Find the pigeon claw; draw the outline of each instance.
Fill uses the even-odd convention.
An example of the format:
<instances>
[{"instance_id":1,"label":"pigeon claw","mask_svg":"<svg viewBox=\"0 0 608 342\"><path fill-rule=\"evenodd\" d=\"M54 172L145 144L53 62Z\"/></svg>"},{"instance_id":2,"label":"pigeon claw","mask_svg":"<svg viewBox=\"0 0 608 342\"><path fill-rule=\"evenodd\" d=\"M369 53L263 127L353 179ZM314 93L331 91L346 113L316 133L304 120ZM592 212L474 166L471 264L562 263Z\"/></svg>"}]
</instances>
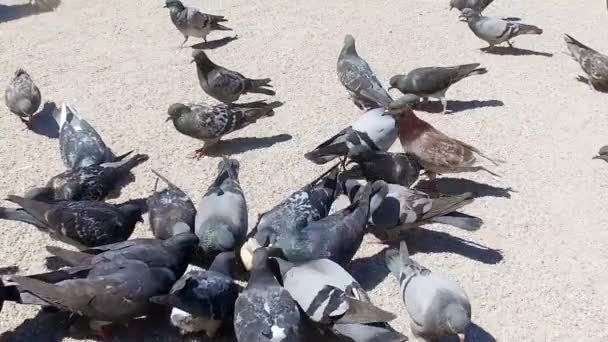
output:
<instances>
[{"instance_id":1,"label":"pigeon claw","mask_svg":"<svg viewBox=\"0 0 608 342\"><path fill-rule=\"evenodd\" d=\"M205 146L201 148L194 151L194 153L189 156L189 158L199 160L205 156L206 156L208 148Z\"/></svg>"}]
</instances>

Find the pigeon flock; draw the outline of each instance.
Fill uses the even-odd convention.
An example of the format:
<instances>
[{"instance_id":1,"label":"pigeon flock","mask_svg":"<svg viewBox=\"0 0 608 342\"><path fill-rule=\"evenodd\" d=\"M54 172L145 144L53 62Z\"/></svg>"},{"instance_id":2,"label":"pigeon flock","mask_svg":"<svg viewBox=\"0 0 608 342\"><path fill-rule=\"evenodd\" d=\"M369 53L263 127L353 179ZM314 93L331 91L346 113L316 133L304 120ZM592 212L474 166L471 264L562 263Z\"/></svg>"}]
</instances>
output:
<instances>
[{"instance_id":1,"label":"pigeon flock","mask_svg":"<svg viewBox=\"0 0 608 342\"><path fill-rule=\"evenodd\" d=\"M0 207L0 219L21 222L77 249L48 246L47 265L52 261L61 265L46 273L10 276L0 281L0 310L4 301L73 313L89 320L92 331L101 339L112 338L112 325L124 325L143 316L162 315L183 335L205 334L211 338L231 334L240 342L269 341L322 341L389 342L408 341L408 337L388 324L400 314L409 314L412 334L425 340L457 335L462 341L472 320L472 308L465 290L453 278L433 272L411 258L404 237L423 224L440 223L469 231L481 229L483 219L458 212L474 200L474 194L449 195L438 193L434 180L445 174L483 171L500 178L497 168L504 162L459 139L448 136L417 116L414 111L431 97L440 100L444 115L448 109L447 91L457 83L476 82L472 76L491 72L478 63L441 67L423 67L392 76L386 89L363 57L357 53L355 36L348 34L337 54L336 76L362 114L349 125L302 156L314 164L328 164L326 172L308 182L252 222L248 222L247 190L239 183L240 162L223 156L217 165L217 175L196 206L186 193L153 169L157 182L150 196L113 204L104 202L132 177L131 171L153 157L131 151L113 151L79 111L65 101L52 114L59 128L59 152L66 170L20 195L6 194L13 206ZM270 78L251 78L215 63L204 49L192 48L192 61L201 90L214 100L196 103L168 103L167 118L178 132L203 142L192 158L202 159L224 136L279 112L283 102L274 100L239 102L241 95L276 96ZM384 244L400 246L385 251L385 266L399 283L403 312L389 312L377 306L349 270L349 266L368 233ZM544 30L532 25L481 15L494 0L449 0L450 9L456 8L474 35L488 44L484 52L504 43L511 47L513 38L523 34L540 35ZM206 39L216 31L231 31L227 18L184 6L179 0L166 0L170 19L184 38L181 47L192 37ZM18 68L5 91L5 104L29 129L44 96L26 70ZM608 57L565 34L566 47L587 76L592 90L608 87ZM153 238L129 239L146 213ZM351 202L343 208L335 207L336 199L343 195ZM608 145L595 158L608 161ZM428 178L429 188L417 187L420 177ZM403 152L387 152L399 140ZM396 88L398 97L389 93Z\"/></svg>"}]
</instances>

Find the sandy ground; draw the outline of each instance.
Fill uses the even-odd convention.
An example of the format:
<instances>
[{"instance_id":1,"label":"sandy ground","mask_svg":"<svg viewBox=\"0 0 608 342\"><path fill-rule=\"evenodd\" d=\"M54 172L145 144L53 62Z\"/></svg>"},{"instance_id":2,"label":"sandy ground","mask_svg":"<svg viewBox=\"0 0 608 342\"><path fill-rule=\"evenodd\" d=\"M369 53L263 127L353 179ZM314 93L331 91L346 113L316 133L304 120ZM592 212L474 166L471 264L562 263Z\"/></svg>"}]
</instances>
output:
<instances>
[{"instance_id":1,"label":"sandy ground","mask_svg":"<svg viewBox=\"0 0 608 342\"><path fill-rule=\"evenodd\" d=\"M516 38L516 47L550 54L523 53L499 55L482 53L477 49L484 46L448 9L447 0L333 1L266 0L259 2L227 0L219 1L188 1L209 12L226 15L240 39L209 52L211 59L251 77L272 77L279 98L287 104L274 116L228 137L221 151L241 160L241 181L249 202L251 221L325 169L305 160L302 155L361 115L349 101L335 74L335 63L346 32L356 36L359 50L386 85L389 77L415 67L480 62L490 73L467 79L447 92L455 113L448 115L419 112L420 116L448 134L473 144L488 154L509 162L500 168L501 180L482 173L443 177L437 184L442 192L476 191L479 198L463 211L486 220L481 231L470 233L438 225L431 226L411 243L416 260L457 280L470 295L475 325L469 330L468 341L606 341L608 337L608 236L605 209L608 191L605 181L608 164L591 158L601 145L607 144L606 96L575 80L580 67L567 57L561 34L566 32L601 51L607 51L608 16L604 1L552 1L497 0L485 14L517 17L546 29L543 35ZM209 100L198 84L189 49L177 49L182 38L171 23L162 0L67 0L54 12L21 17L12 10L18 2L3 0L0 6L0 84L6 84L16 68L24 65L41 88L44 100L71 101L117 152L133 149L151 155L151 160L136 170L136 181L123 190L122 199L148 195L154 184L151 167L161 172L198 200L214 176L218 157L195 161L185 157L202 144L178 133L164 121L169 104L180 101ZM57 139L25 130L17 118L0 108L0 196L20 192L62 171ZM370 291L376 304L399 315L393 326L409 335L409 318L399 298L398 283L382 266L382 246L366 243L351 270ZM45 244L59 244L28 225L1 222L0 266L19 265L23 274L44 271ZM6 304L0 316L1 341L54 341L64 336L65 316L38 314L39 308ZM143 323L120 335L122 340L140 340L144 331L146 341L178 339L173 331L156 322L151 329ZM137 228L135 236L151 236L145 223Z\"/></svg>"}]
</instances>

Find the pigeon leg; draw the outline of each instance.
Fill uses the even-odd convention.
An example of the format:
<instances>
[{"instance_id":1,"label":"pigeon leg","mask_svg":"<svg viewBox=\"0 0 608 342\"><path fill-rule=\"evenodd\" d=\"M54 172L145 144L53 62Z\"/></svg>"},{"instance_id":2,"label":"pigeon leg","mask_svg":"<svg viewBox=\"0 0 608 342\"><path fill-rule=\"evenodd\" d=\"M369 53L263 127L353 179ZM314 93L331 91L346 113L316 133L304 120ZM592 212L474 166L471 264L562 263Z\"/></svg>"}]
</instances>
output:
<instances>
[{"instance_id":1,"label":"pigeon leg","mask_svg":"<svg viewBox=\"0 0 608 342\"><path fill-rule=\"evenodd\" d=\"M593 84L591 77L588 77L588 83L592 91L595 91L596 90Z\"/></svg>"},{"instance_id":2,"label":"pigeon leg","mask_svg":"<svg viewBox=\"0 0 608 342\"><path fill-rule=\"evenodd\" d=\"M512 42L511 42L508 40L506 41L509 47L512 48L513 48L513 46Z\"/></svg>"},{"instance_id":3,"label":"pigeon leg","mask_svg":"<svg viewBox=\"0 0 608 342\"><path fill-rule=\"evenodd\" d=\"M31 117L30 116L29 120L24 119L26 118L20 117L20 120L25 124L27 129L32 130L32 128L33 126Z\"/></svg>"},{"instance_id":4,"label":"pigeon leg","mask_svg":"<svg viewBox=\"0 0 608 342\"><path fill-rule=\"evenodd\" d=\"M203 146L199 149L196 150L193 155L190 156L190 158L199 160L200 159L207 154L208 151L210 147L216 144L219 140L220 139L215 139L213 140L205 141Z\"/></svg>"},{"instance_id":5,"label":"pigeon leg","mask_svg":"<svg viewBox=\"0 0 608 342\"><path fill-rule=\"evenodd\" d=\"M444 95L440 99L442 106L443 110L442 114L446 114L447 110L447 100Z\"/></svg>"},{"instance_id":6,"label":"pigeon leg","mask_svg":"<svg viewBox=\"0 0 608 342\"><path fill-rule=\"evenodd\" d=\"M189 37L190 36L185 35L184 37L185 37L184 41L181 43L180 47L183 48L185 43L188 41Z\"/></svg>"}]
</instances>

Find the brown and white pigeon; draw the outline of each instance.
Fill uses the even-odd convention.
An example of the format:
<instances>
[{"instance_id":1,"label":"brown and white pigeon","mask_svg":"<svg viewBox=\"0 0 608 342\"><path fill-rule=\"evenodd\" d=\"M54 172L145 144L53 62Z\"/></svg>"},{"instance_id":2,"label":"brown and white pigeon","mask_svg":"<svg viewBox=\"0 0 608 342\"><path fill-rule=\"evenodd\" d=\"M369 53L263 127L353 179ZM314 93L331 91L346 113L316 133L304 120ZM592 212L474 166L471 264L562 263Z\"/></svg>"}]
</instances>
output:
<instances>
[{"instance_id":1,"label":"brown and white pigeon","mask_svg":"<svg viewBox=\"0 0 608 342\"><path fill-rule=\"evenodd\" d=\"M41 94L39 89L35 84L29 74L24 69L18 69L15 73L13 78L5 90L5 102L10 111L15 114L18 115L28 128L31 128L32 118L38 109L41 103Z\"/></svg>"}]
</instances>

